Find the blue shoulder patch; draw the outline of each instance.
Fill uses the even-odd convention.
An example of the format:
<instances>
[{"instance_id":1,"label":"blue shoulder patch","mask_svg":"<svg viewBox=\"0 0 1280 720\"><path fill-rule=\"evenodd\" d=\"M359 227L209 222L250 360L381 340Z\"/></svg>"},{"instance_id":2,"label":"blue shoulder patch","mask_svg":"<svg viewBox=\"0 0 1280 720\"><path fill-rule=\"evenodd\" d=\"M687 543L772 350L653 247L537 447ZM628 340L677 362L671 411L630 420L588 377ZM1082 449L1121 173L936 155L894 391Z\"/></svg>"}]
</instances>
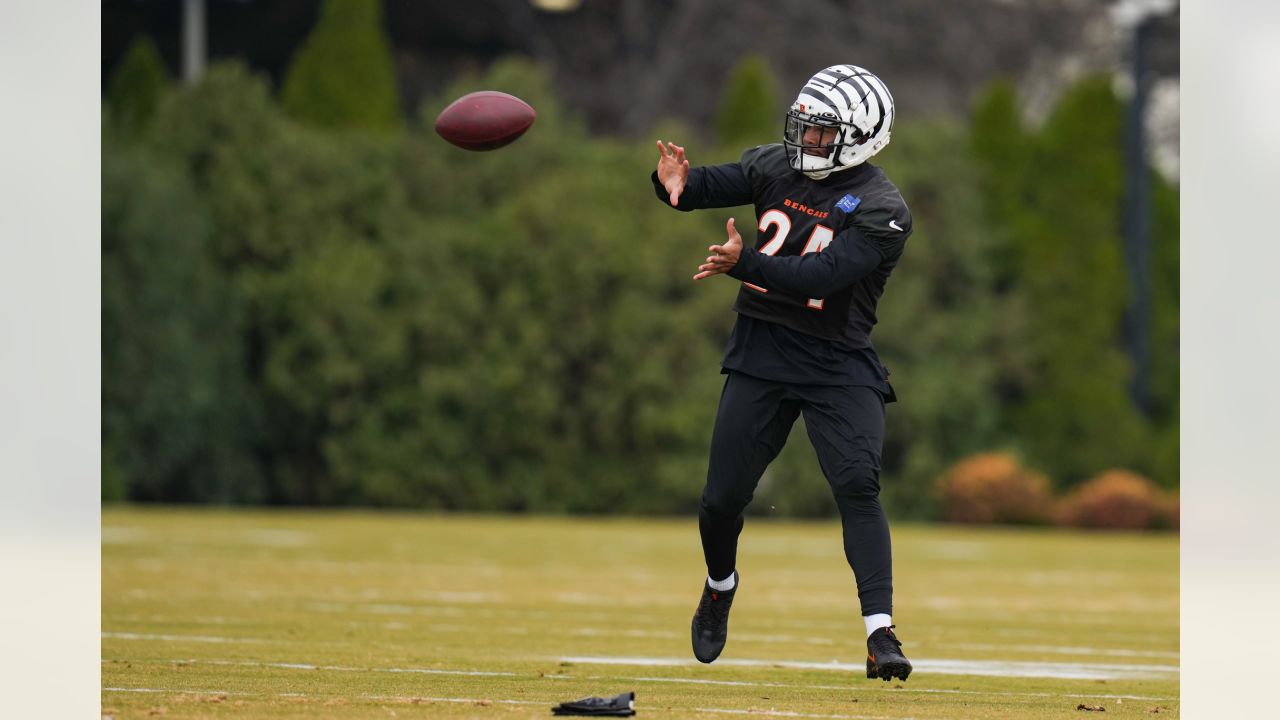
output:
<instances>
[{"instance_id":1,"label":"blue shoulder patch","mask_svg":"<svg viewBox=\"0 0 1280 720\"><path fill-rule=\"evenodd\" d=\"M847 194L836 203L836 207L847 214L852 212L861 202L861 199Z\"/></svg>"}]
</instances>

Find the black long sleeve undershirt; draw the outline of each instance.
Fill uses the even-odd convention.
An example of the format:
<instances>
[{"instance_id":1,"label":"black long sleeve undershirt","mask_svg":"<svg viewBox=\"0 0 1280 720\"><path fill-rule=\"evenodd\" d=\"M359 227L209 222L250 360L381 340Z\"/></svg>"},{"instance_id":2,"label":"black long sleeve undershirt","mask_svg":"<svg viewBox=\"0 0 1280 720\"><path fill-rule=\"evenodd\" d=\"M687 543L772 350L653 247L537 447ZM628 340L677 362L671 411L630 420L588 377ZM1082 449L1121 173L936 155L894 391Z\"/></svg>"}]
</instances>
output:
<instances>
[{"instance_id":1,"label":"black long sleeve undershirt","mask_svg":"<svg viewBox=\"0 0 1280 720\"><path fill-rule=\"evenodd\" d=\"M698 209L730 207L753 204L751 184L739 163L728 164L691 168L685 186L678 200L678 205L671 206L668 193L658 179L656 170L652 173L651 178L658 198L675 209L686 212Z\"/></svg>"},{"instance_id":2,"label":"black long sleeve undershirt","mask_svg":"<svg viewBox=\"0 0 1280 720\"><path fill-rule=\"evenodd\" d=\"M851 285L876 269L884 260L880 252L856 229L848 228L840 233L822 251L796 256L767 256L750 247L743 247L738 263L727 274L736 279L810 298L823 298Z\"/></svg>"}]
</instances>

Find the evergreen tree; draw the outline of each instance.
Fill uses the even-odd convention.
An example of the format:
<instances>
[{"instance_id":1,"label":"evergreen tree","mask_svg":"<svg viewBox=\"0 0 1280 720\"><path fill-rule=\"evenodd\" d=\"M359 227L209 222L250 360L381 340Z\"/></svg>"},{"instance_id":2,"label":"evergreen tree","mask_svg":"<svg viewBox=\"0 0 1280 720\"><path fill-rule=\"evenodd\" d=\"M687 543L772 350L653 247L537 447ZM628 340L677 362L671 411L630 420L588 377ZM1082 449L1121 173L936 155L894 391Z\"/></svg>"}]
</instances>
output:
<instances>
[{"instance_id":1,"label":"evergreen tree","mask_svg":"<svg viewBox=\"0 0 1280 720\"><path fill-rule=\"evenodd\" d=\"M1121 324L1130 293L1124 262L1121 218L1124 188L1122 150L1123 108L1106 78L1090 78L1066 92L1042 129L1032 132L1023 127L1012 85L994 82L974 107L971 137L991 215L987 223L997 240L996 266L1001 286L1015 306L1024 308L1028 323L1017 347L1026 355L1025 371L1008 374L1000 392L1010 411L1008 431L1033 465L1047 470L1062 485L1069 485L1109 467L1126 467L1147 474L1168 486L1177 485L1178 226L1176 190L1156 178L1152 192L1153 242L1152 417L1144 418L1133 405L1127 389L1132 368L1122 343Z\"/></svg>"},{"instance_id":2,"label":"evergreen tree","mask_svg":"<svg viewBox=\"0 0 1280 720\"><path fill-rule=\"evenodd\" d=\"M401 110L389 41L382 27L382 6L380 0L326 0L317 25L293 59L284 82L282 100L286 111L295 118L320 127L389 131L401 124Z\"/></svg>"},{"instance_id":3,"label":"evergreen tree","mask_svg":"<svg viewBox=\"0 0 1280 720\"><path fill-rule=\"evenodd\" d=\"M1010 81L998 80L991 83L975 104L970 124L970 148L979 174L981 191L988 214L986 225L991 236L990 257L998 286L1007 289L1017 283L1016 236L1025 236L1016 225L1024 219L1029 190L1033 184L1028 176L1032 137L1023 126L1015 90Z\"/></svg>"},{"instance_id":4,"label":"evergreen tree","mask_svg":"<svg viewBox=\"0 0 1280 720\"><path fill-rule=\"evenodd\" d=\"M1127 388L1132 370L1121 344L1120 330L1129 292L1122 250L1121 207L1124 189L1122 151L1123 109L1105 78L1094 78L1076 85L1065 94L1036 139L1027 171L1021 175L1023 203L1005 203L1016 237L1013 253L1018 271L1017 283L1024 289L1034 333L1027 336L1033 356L1033 375L1013 416L1023 432L1032 466L1047 468L1059 483L1072 484L1109 467L1125 467L1149 474L1152 455L1147 428L1131 402Z\"/></svg>"},{"instance_id":5,"label":"evergreen tree","mask_svg":"<svg viewBox=\"0 0 1280 720\"><path fill-rule=\"evenodd\" d=\"M758 55L747 55L735 66L726 84L715 122L716 135L722 149L729 153L736 153L747 147L778 141L782 130L782 115L776 83L765 59Z\"/></svg>"},{"instance_id":6,"label":"evergreen tree","mask_svg":"<svg viewBox=\"0 0 1280 720\"><path fill-rule=\"evenodd\" d=\"M136 39L130 46L109 81L106 94L107 108L112 117L114 128L123 134L131 136L145 129L155 112L162 96L170 81L161 56L150 38L143 36Z\"/></svg>"}]
</instances>

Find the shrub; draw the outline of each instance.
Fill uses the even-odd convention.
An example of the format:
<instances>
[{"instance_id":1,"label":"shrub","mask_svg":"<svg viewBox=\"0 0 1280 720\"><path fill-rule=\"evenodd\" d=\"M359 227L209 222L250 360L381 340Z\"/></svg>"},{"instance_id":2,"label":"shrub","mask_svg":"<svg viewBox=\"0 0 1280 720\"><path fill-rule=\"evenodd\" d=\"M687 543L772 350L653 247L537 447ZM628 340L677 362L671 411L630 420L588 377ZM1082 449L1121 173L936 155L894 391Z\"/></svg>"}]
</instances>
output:
<instances>
[{"instance_id":1,"label":"shrub","mask_svg":"<svg viewBox=\"0 0 1280 720\"><path fill-rule=\"evenodd\" d=\"M1157 526L1163 517L1170 517L1168 500L1149 478L1124 470L1112 469L1095 476L1065 496L1054 509L1053 519L1056 524L1078 527L1121 529L1143 529ZM1171 516L1176 519L1176 508Z\"/></svg>"},{"instance_id":2,"label":"shrub","mask_svg":"<svg viewBox=\"0 0 1280 720\"><path fill-rule=\"evenodd\" d=\"M938 485L943 499L945 519L952 522L969 523L1037 523L1045 521L1050 504L1050 483L1044 475L1025 468L1011 455L1003 453L983 453L966 458L954 464L939 478Z\"/></svg>"}]
</instances>

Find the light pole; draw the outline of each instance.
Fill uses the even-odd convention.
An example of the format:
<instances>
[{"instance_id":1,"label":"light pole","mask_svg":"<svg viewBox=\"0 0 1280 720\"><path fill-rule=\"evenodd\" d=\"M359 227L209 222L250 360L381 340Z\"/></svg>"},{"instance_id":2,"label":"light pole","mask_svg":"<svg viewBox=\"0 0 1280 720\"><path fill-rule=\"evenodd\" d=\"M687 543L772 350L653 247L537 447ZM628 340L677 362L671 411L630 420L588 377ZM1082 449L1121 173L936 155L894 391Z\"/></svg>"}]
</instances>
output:
<instances>
[{"instance_id":1,"label":"light pole","mask_svg":"<svg viewBox=\"0 0 1280 720\"><path fill-rule=\"evenodd\" d=\"M205 4L204 0L184 0L183 6L182 63L182 76L185 83L190 85L196 83L204 73L206 61L206 50L205 45L206 33Z\"/></svg>"},{"instance_id":2,"label":"light pole","mask_svg":"<svg viewBox=\"0 0 1280 720\"><path fill-rule=\"evenodd\" d=\"M1151 259L1149 177L1146 147L1145 119L1147 108L1146 48L1157 17L1175 8L1174 0L1121 0L1112 7L1113 19L1123 29L1133 28L1130 49L1130 69L1133 93L1126 116L1125 141L1126 192L1122 209L1125 258L1130 280L1130 297L1123 324L1124 338L1133 367L1130 389L1131 398L1136 408L1146 417L1150 412L1149 382L1150 362L1151 291L1150 271Z\"/></svg>"}]
</instances>

